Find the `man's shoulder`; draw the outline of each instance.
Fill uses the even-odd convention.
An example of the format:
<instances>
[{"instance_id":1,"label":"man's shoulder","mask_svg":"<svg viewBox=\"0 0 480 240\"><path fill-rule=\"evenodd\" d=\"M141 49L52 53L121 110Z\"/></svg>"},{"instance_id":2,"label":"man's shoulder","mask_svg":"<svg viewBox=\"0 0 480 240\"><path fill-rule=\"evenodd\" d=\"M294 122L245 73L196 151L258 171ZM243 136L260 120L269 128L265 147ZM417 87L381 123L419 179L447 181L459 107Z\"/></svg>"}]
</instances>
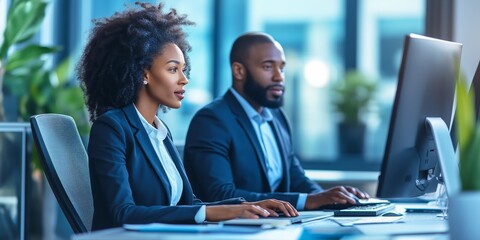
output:
<instances>
[{"instance_id":1,"label":"man's shoulder","mask_svg":"<svg viewBox=\"0 0 480 240\"><path fill-rule=\"evenodd\" d=\"M220 96L204 106L197 112L197 116L199 114L223 114L226 112L228 112L228 108L229 109L227 101L225 100L223 96Z\"/></svg>"},{"instance_id":2,"label":"man's shoulder","mask_svg":"<svg viewBox=\"0 0 480 240\"><path fill-rule=\"evenodd\" d=\"M214 108L223 107L227 104L223 96L221 96L216 98L209 103L205 105L202 109L210 109Z\"/></svg>"}]
</instances>

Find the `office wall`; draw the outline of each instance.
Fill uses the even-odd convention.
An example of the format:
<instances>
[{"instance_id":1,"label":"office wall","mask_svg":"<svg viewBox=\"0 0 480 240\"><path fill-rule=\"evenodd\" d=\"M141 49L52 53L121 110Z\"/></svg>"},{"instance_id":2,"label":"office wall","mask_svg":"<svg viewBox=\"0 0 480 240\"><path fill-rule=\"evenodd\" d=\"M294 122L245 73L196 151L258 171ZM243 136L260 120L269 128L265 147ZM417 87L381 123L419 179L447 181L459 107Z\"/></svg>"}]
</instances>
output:
<instances>
[{"instance_id":1,"label":"office wall","mask_svg":"<svg viewBox=\"0 0 480 240\"><path fill-rule=\"evenodd\" d=\"M480 10L480 0L456 0L454 7L453 39L458 42L463 43L463 47L461 63L462 69L468 80L471 82L480 59L480 31L478 31L478 24L480 21L480 15L477 10Z\"/></svg>"}]
</instances>

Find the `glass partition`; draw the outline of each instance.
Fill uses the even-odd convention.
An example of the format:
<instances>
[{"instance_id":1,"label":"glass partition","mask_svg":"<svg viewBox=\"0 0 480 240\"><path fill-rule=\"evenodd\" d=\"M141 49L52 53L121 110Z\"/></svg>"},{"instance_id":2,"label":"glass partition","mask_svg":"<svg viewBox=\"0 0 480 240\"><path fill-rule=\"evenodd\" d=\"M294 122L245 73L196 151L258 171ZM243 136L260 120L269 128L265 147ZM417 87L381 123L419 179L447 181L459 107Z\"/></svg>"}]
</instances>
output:
<instances>
[{"instance_id":1,"label":"glass partition","mask_svg":"<svg viewBox=\"0 0 480 240\"><path fill-rule=\"evenodd\" d=\"M27 141L30 135L30 125L27 123L0 123L0 239L25 239L26 195L26 173L29 165L27 159L27 153L30 152Z\"/></svg>"}]
</instances>

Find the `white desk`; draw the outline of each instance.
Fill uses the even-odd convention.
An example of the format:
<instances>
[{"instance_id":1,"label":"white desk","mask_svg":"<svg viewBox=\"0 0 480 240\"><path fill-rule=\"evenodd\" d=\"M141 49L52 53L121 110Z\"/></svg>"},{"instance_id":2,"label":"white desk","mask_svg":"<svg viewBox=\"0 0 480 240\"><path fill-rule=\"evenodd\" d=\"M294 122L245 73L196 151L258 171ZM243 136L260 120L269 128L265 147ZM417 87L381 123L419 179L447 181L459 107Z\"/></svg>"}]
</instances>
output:
<instances>
[{"instance_id":1,"label":"white desk","mask_svg":"<svg viewBox=\"0 0 480 240\"><path fill-rule=\"evenodd\" d=\"M212 240L236 239L240 240L259 239L271 240L286 239L299 239L303 230L301 225L297 225L282 229L265 230L254 234L243 234L221 233L172 233L150 232L142 232L128 231L121 228L115 228L98 231L87 234L73 235L72 240L116 240L149 239L175 240L196 239L203 240L207 239Z\"/></svg>"},{"instance_id":2,"label":"white desk","mask_svg":"<svg viewBox=\"0 0 480 240\"><path fill-rule=\"evenodd\" d=\"M392 223L374 224L356 225L352 227L343 227L330 219L316 221L300 225L293 225L283 229L265 230L254 234L200 233L173 233L151 232L141 232L127 231L122 228L116 228L98 231L87 234L77 234L72 237L73 240L83 240L98 239L103 240L144 239L273 239L316 239L329 237L337 238L349 234L348 239L371 239L374 235L376 239L435 239L448 240L448 226L447 221L436 216L436 213L406 213L402 222Z\"/></svg>"}]
</instances>

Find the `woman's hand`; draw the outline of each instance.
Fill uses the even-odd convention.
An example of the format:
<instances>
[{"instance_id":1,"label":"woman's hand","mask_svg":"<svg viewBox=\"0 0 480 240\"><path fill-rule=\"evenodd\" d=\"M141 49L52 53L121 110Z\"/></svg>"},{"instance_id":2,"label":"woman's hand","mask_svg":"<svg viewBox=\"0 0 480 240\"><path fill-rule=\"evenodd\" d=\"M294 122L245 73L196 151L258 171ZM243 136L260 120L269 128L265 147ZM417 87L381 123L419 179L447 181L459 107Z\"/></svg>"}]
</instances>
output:
<instances>
[{"instance_id":1,"label":"woman's hand","mask_svg":"<svg viewBox=\"0 0 480 240\"><path fill-rule=\"evenodd\" d=\"M227 220L235 218L250 218L254 219L259 218L259 216L263 217L267 217L271 214L267 210L257 205L251 204L240 204L236 205L218 205L206 206L206 221L220 221Z\"/></svg>"},{"instance_id":2,"label":"woman's hand","mask_svg":"<svg viewBox=\"0 0 480 240\"><path fill-rule=\"evenodd\" d=\"M278 212L282 212L285 216L290 217L298 216L299 214L297 210L288 202L275 199L267 199L269 200L264 200L256 202L246 202L242 204L252 205L251 204L257 205L268 211L270 214L270 216L278 216Z\"/></svg>"},{"instance_id":3,"label":"woman's hand","mask_svg":"<svg viewBox=\"0 0 480 240\"><path fill-rule=\"evenodd\" d=\"M278 216L277 212L283 212L287 216L298 216L298 213L294 207L290 203L283 201L272 199L268 199L270 200L266 200L255 202L246 202L242 204L236 205L224 205L206 206L206 221L220 221L227 220L235 218L250 218L255 219L261 217Z\"/></svg>"}]
</instances>

